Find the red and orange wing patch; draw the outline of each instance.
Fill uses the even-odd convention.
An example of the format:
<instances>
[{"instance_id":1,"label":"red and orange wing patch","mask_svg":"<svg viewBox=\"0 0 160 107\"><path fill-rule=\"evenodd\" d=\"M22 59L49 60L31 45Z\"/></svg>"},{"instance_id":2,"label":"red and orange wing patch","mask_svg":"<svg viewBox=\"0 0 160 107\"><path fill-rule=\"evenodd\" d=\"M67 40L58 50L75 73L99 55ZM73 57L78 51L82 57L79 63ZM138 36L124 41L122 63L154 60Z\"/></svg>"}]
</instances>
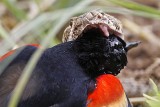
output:
<instances>
[{"instance_id":1,"label":"red and orange wing patch","mask_svg":"<svg viewBox=\"0 0 160 107\"><path fill-rule=\"evenodd\" d=\"M97 86L96 88L93 92L88 95L88 103L87 107L127 107L127 99L125 94L124 91L123 87L119 80L114 76L110 74L107 74L100 76L96 79L97 81Z\"/></svg>"}]
</instances>

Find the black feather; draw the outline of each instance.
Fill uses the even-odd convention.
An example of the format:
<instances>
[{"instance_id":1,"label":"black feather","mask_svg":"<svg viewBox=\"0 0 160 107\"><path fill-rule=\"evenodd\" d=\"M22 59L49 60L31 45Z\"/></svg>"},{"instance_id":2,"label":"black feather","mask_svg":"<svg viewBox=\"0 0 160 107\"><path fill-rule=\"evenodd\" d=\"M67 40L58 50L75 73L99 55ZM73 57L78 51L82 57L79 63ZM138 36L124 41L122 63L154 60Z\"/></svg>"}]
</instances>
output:
<instances>
[{"instance_id":1,"label":"black feather","mask_svg":"<svg viewBox=\"0 0 160 107\"><path fill-rule=\"evenodd\" d=\"M86 107L87 99L87 94L93 91L96 83L95 78L100 75L106 73L110 73L114 75L118 74L121 69L125 66L127 62L126 51L124 50L125 42L116 36L111 34L108 38L103 35L100 29L92 29L82 34L83 36L74 41L64 43L45 50L32 73L32 76L27 84L20 101L17 107L50 107L48 106L57 107ZM0 96L1 100L0 103L1 107L6 107L17 81L30 57L35 52L36 48L31 46L27 46L10 64L0 76ZM9 91L5 92L3 90L9 86L11 86L12 83L12 86ZM19 75L13 78L13 74L17 74ZM2 64L5 60L1 62Z\"/></svg>"}]
</instances>

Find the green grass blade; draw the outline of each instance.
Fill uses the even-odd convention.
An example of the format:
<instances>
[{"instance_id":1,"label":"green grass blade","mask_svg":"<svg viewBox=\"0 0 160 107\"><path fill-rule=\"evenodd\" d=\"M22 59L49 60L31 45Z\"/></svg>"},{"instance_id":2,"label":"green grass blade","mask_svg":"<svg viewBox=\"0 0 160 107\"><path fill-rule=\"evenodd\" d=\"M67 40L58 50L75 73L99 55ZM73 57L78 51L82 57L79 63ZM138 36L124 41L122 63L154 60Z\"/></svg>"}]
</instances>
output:
<instances>
[{"instance_id":1,"label":"green grass blade","mask_svg":"<svg viewBox=\"0 0 160 107\"><path fill-rule=\"evenodd\" d=\"M7 51L7 49L13 48L14 46L16 46L16 43L14 41L12 41L12 39L9 36L8 32L5 30L1 24L1 22L0 22L0 37L3 38L3 40L5 43L4 45L1 45L2 46L1 48L4 48L0 51L0 56L3 55L3 53L4 51ZM3 51L3 52L2 51Z\"/></svg>"},{"instance_id":2,"label":"green grass blade","mask_svg":"<svg viewBox=\"0 0 160 107\"><path fill-rule=\"evenodd\" d=\"M16 7L16 5L12 2L8 0L3 0L3 2L5 5L9 10L18 20L22 20L26 19L26 15L25 12Z\"/></svg>"},{"instance_id":3,"label":"green grass blade","mask_svg":"<svg viewBox=\"0 0 160 107\"><path fill-rule=\"evenodd\" d=\"M144 97L148 99L154 101L158 101L156 102L160 101L155 98L145 94L143 94Z\"/></svg>"},{"instance_id":4,"label":"green grass blade","mask_svg":"<svg viewBox=\"0 0 160 107\"><path fill-rule=\"evenodd\" d=\"M155 83L154 83L152 79L150 79L151 85L152 83L153 92L155 92L155 95L154 96L150 96L145 94L142 95L146 98L146 102L148 103L150 107L159 107L160 105L160 92L159 94L158 88Z\"/></svg>"},{"instance_id":5,"label":"green grass blade","mask_svg":"<svg viewBox=\"0 0 160 107\"><path fill-rule=\"evenodd\" d=\"M150 82L153 88L153 91L156 93L154 94L159 94L158 88L152 79L150 79Z\"/></svg>"},{"instance_id":6,"label":"green grass blade","mask_svg":"<svg viewBox=\"0 0 160 107\"><path fill-rule=\"evenodd\" d=\"M0 23L0 35L9 45L13 47L14 46L17 44L11 40L10 37L7 36L9 35L7 31L2 27L1 22Z\"/></svg>"},{"instance_id":7,"label":"green grass blade","mask_svg":"<svg viewBox=\"0 0 160 107\"><path fill-rule=\"evenodd\" d=\"M48 45L48 44L51 40L58 32L63 26L66 21L73 15L79 11L79 9L83 8L87 8L85 7L94 1L91 0L91 1L86 0L88 1L83 1L78 4L72 8L73 9L69 11L70 13L71 14L66 13L62 14L61 18L57 21L56 26L53 26L53 29L51 29L51 32L49 32L48 36L43 40L41 44L43 48L39 48L33 55L29 61L22 74L13 92L13 96L12 94L11 99L9 103L9 107L16 107L20 98L21 95L29 79L32 72L32 71L37 63L37 62L44 50ZM73 12L70 12L71 11Z\"/></svg>"},{"instance_id":8,"label":"green grass blade","mask_svg":"<svg viewBox=\"0 0 160 107\"><path fill-rule=\"evenodd\" d=\"M103 6L89 6L89 7L83 10L83 12L89 11L95 9L101 9L105 12L109 13L113 13L125 15L134 15L148 18L155 19L159 19L160 21L160 16L153 14L140 11L132 10L124 8L118 7L114 8L116 7L112 7L108 6L109 7Z\"/></svg>"},{"instance_id":9,"label":"green grass blade","mask_svg":"<svg viewBox=\"0 0 160 107\"><path fill-rule=\"evenodd\" d=\"M140 11L152 14L156 15L160 17L160 11L154 8L140 4L130 1L124 0L106 0L109 1L115 4L132 10Z\"/></svg>"}]
</instances>

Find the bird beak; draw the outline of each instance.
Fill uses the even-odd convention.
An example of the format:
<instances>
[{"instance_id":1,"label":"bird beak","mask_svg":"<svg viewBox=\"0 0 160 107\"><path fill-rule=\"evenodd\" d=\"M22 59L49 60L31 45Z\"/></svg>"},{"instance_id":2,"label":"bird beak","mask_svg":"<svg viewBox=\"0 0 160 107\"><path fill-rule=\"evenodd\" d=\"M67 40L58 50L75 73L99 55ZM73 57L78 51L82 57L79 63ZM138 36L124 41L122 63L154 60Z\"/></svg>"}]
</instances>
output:
<instances>
[{"instance_id":1,"label":"bird beak","mask_svg":"<svg viewBox=\"0 0 160 107\"><path fill-rule=\"evenodd\" d=\"M138 46L141 42L139 41L135 42L130 42L126 43L126 48L125 46L126 51L127 51L133 48Z\"/></svg>"}]
</instances>

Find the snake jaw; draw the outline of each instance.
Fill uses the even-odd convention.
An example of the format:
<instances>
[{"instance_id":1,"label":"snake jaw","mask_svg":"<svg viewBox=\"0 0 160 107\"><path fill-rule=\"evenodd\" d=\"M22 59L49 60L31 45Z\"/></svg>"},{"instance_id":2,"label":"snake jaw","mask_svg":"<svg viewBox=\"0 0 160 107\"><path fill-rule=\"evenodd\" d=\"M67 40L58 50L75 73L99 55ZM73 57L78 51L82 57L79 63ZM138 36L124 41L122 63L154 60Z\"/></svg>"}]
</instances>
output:
<instances>
[{"instance_id":1,"label":"snake jaw","mask_svg":"<svg viewBox=\"0 0 160 107\"><path fill-rule=\"evenodd\" d=\"M111 33L111 35L114 34L116 36L120 37L121 39L125 39L123 38L123 34L116 31L115 31L108 26L109 25L103 24L99 24L99 28L103 31L104 34L107 38Z\"/></svg>"},{"instance_id":2,"label":"snake jaw","mask_svg":"<svg viewBox=\"0 0 160 107\"><path fill-rule=\"evenodd\" d=\"M109 36L111 32L109 30L108 26L107 26L103 24L92 24L88 25L84 28L83 33L84 33L91 29L99 28L102 32L104 36L109 37Z\"/></svg>"},{"instance_id":3,"label":"snake jaw","mask_svg":"<svg viewBox=\"0 0 160 107\"><path fill-rule=\"evenodd\" d=\"M106 37L110 36L109 35L109 32L108 27L103 25L99 25L99 27L103 32Z\"/></svg>"},{"instance_id":4,"label":"snake jaw","mask_svg":"<svg viewBox=\"0 0 160 107\"><path fill-rule=\"evenodd\" d=\"M122 36L123 38L122 34L121 34L118 32L112 30L108 25L100 23L96 24L89 24L85 26L82 33L86 32L91 29L97 28L101 29L102 32L104 36L109 37L109 35L115 34L114 35L119 37L122 39L123 39ZM81 36L80 34L79 38Z\"/></svg>"}]
</instances>

